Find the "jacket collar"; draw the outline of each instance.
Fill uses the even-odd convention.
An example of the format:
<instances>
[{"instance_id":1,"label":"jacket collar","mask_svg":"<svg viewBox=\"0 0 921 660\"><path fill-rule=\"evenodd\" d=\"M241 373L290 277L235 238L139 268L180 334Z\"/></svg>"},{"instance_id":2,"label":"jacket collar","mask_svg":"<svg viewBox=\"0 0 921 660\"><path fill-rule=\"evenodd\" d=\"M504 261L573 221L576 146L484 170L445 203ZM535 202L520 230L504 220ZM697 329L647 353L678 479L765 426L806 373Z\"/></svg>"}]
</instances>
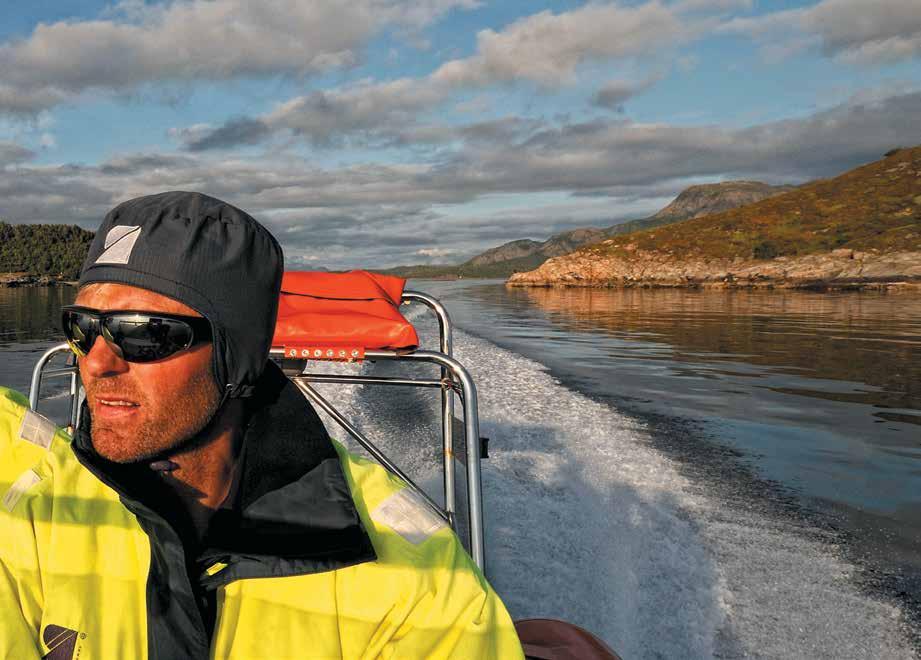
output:
<instances>
[{"instance_id":1,"label":"jacket collar","mask_svg":"<svg viewBox=\"0 0 921 660\"><path fill-rule=\"evenodd\" d=\"M319 417L307 401L274 363L268 363L252 398L238 466L236 497L230 508L215 512L197 558L204 569L219 561L228 567L201 581L219 584L246 577L262 577L321 572L376 559L375 552L355 507L338 455ZM138 516L159 516L169 523L179 535L188 538L188 521L175 497L145 464L117 464L98 455L91 443L89 410L84 403L81 424L74 436L73 451L83 465L118 493L124 504Z\"/></svg>"}]
</instances>

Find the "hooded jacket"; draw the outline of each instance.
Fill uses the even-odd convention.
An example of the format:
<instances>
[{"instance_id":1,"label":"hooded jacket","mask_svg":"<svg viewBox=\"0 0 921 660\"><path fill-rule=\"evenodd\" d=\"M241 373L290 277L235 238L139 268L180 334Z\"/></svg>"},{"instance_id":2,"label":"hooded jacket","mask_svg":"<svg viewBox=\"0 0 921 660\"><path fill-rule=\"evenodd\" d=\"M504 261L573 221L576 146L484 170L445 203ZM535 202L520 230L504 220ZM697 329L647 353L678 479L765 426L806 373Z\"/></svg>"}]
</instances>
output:
<instances>
[{"instance_id":1,"label":"hooded jacket","mask_svg":"<svg viewBox=\"0 0 921 660\"><path fill-rule=\"evenodd\" d=\"M147 467L111 464L95 454L87 437L79 432L72 439L26 406L20 394L0 389L0 658L94 659L99 658L522 658L521 648L508 612L448 527L398 479L378 465L355 456L328 438L315 412L278 369L271 365L258 383L244 439L233 506L217 511L202 543L193 543L175 505Z\"/></svg>"}]
</instances>

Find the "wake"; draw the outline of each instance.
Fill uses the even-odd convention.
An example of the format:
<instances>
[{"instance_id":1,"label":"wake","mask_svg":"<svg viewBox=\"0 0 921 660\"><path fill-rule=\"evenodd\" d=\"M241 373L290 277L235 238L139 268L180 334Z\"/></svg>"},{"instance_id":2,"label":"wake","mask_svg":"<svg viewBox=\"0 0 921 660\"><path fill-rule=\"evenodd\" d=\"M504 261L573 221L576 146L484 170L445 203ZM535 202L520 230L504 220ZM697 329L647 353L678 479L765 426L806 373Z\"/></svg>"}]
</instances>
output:
<instances>
[{"instance_id":1,"label":"wake","mask_svg":"<svg viewBox=\"0 0 921 660\"><path fill-rule=\"evenodd\" d=\"M703 484L680 475L676 465L650 445L648 427L559 384L540 364L455 329L455 355L472 373L479 389L481 434L490 437L490 458L482 461L488 576L515 618L548 617L565 619L595 632L626 658L708 658L753 657L818 658L863 657L914 658L899 609L862 593L853 582L854 567L836 556L828 544L789 523L763 515L739 502L718 502ZM357 425L440 500L440 442L436 392L389 387L318 385L318 389L343 410L352 410ZM435 367L378 363L361 367L367 374L433 374ZM418 315L410 314L424 345L433 345L432 327ZM329 364L323 370L350 373L352 366ZM324 419L333 436L345 437L332 420Z\"/></svg>"}]
</instances>

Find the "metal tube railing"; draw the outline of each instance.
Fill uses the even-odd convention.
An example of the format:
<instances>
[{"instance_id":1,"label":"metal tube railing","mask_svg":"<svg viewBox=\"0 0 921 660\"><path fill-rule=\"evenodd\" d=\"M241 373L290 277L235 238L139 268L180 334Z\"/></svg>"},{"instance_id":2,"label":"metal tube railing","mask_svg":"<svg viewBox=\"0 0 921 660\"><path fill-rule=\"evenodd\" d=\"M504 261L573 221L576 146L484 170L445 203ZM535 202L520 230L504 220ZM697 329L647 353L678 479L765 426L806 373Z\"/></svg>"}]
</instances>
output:
<instances>
[{"instance_id":1,"label":"metal tube railing","mask_svg":"<svg viewBox=\"0 0 921 660\"><path fill-rule=\"evenodd\" d=\"M319 374L306 371L298 375L308 377L312 383L362 384L386 385L395 386L409 386L435 388L450 387L452 384L443 381L431 379L427 380L405 379L369 376L356 376L341 374Z\"/></svg>"},{"instance_id":2,"label":"metal tube railing","mask_svg":"<svg viewBox=\"0 0 921 660\"><path fill-rule=\"evenodd\" d=\"M454 402L452 392L445 388L441 391L441 407L443 450L444 491L445 506L453 527L456 508L456 487L454 475L454 447L453 434ZM404 291L402 298L404 302L419 302L427 306L434 311L439 324L440 346L441 352L448 356L453 356L453 340L452 325L446 308L439 300L425 293L414 291ZM441 367L442 381L447 380L449 376L447 367Z\"/></svg>"},{"instance_id":3,"label":"metal tube railing","mask_svg":"<svg viewBox=\"0 0 921 660\"><path fill-rule=\"evenodd\" d=\"M482 504L479 428L476 387L471 376L465 367L452 357L434 351L417 351L407 354L398 354L393 351L366 351L365 359L402 360L432 363L446 368L454 379L461 387L464 418L467 462L466 466L468 513L470 533L470 553L476 564L485 571L485 543ZM450 470L453 475L453 461Z\"/></svg>"},{"instance_id":4,"label":"metal tube railing","mask_svg":"<svg viewBox=\"0 0 921 660\"><path fill-rule=\"evenodd\" d=\"M477 565L485 572L485 539L482 506L482 494L480 462L481 455L476 387L471 376L464 366L452 357L439 352L429 351L399 352L391 350L367 350L363 359L369 360L410 361L431 363L443 368L452 382L459 385L464 414L468 513L471 555ZM325 410L377 458L374 452L379 450L326 401L325 405L317 401ZM306 385L310 375L304 375L291 377L306 394L300 383ZM326 374L324 382L337 382L336 378L353 378ZM451 460L445 467L447 474L453 475L453 446ZM381 463L391 469L392 464L389 460ZM396 469L395 473L404 478L404 474ZM449 514L446 501L444 513ZM320 395L307 386L316 396Z\"/></svg>"},{"instance_id":5,"label":"metal tube railing","mask_svg":"<svg viewBox=\"0 0 921 660\"><path fill-rule=\"evenodd\" d=\"M405 481L415 492L421 496L438 515L447 521L447 514L421 488L377 447L358 429L327 400L312 387L305 376L295 376L290 378L302 393L311 401L316 404L328 414L366 449L373 457L390 471Z\"/></svg>"},{"instance_id":6,"label":"metal tube railing","mask_svg":"<svg viewBox=\"0 0 921 660\"><path fill-rule=\"evenodd\" d=\"M41 389L42 382L45 377L58 377L69 375L72 377L71 391L74 393L74 380L77 369L73 366L44 370L46 364L56 355L60 353L65 352L72 354L70 347L67 343L62 343L49 349L41 356L33 369L29 397L29 405L32 410L37 410Z\"/></svg>"}]
</instances>

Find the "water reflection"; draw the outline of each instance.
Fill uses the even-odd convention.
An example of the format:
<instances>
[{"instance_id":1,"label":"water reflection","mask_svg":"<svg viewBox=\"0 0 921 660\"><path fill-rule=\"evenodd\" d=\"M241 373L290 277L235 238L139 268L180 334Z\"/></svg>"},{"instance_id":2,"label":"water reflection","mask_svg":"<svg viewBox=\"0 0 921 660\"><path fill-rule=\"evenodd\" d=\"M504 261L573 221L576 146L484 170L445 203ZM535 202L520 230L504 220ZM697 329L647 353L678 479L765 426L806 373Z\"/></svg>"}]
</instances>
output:
<instances>
[{"instance_id":1,"label":"water reflection","mask_svg":"<svg viewBox=\"0 0 921 660\"><path fill-rule=\"evenodd\" d=\"M15 342L26 342L56 340L62 339L59 322L60 309L62 305L71 304L76 296L76 288L69 286L54 287L20 288L0 288L0 347Z\"/></svg>"},{"instance_id":2,"label":"water reflection","mask_svg":"<svg viewBox=\"0 0 921 660\"><path fill-rule=\"evenodd\" d=\"M540 308L553 323L571 332L600 331L622 340L664 342L672 349L666 354L647 358L679 361L693 366L727 362L750 364L773 372L866 384L871 387L862 391L797 390L786 393L832 400L864 403L881 407L921 409L921 299L918 295L866 293L817 294L798 292L745 292L662 290L533 289L513 289L502 294ZM757 377L761 370L745 373L707 368L709 375L731 375ZM473 295L489 297L498 293L495 289L482 288L471 291Z\"/></svg>"}]
</instances>

